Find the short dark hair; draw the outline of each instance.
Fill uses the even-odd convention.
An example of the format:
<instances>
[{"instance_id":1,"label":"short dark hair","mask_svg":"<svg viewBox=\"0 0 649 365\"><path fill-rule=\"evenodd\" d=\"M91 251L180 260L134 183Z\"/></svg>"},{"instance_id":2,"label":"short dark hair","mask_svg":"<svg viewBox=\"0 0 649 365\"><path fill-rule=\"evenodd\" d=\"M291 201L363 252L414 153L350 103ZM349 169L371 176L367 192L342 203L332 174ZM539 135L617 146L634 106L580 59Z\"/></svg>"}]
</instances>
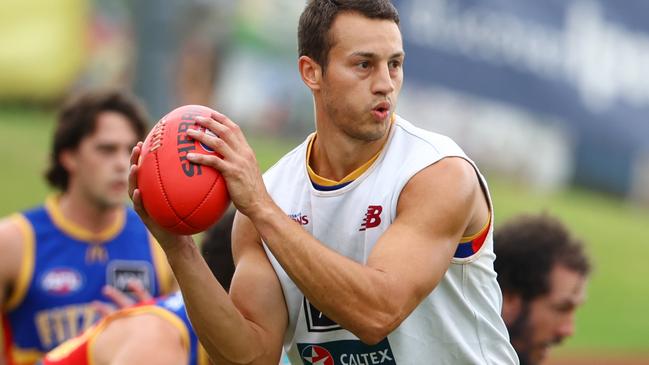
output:
<instances>
[{"instance_id":1,"label":"short dark hair","mask_svg":"<svg viewBox=\"0 0 649 365\"><path fill-rule=\"evenodd\" d=\"M550 291L549 275L555 266L559 265L585 276L590 273L591 267L589 260L584 251L583 243L572 236L564 224L559 220L544 213L539 215L521 215L509 221L497 229L494 236L494 249L496 256L494 267L498 275L497 279L503 292L520 295L523 300L529 301L546 294Z\"/></svg>"},{"instance_id":2,"label":"short dark hair","mask_svg":"<svg viewBox=\"0 0 649 365\"><path fill-rule=\"evenodd\" d=\"M330 34L330 29L337 15L342 12L356 12L361 14L370 19L377 19L392 20L399 26L399 13L389 0L309 0L307 5L300 17L298 28L298 48L299 56L307 56L311 58L321 66L324 71L328 62L328 58L329 52L333 45L333 41Z\"/></svg>"},{"instance_id":3,"label":"short dark hair","mask_svg":"<svg viewBox=\"0 0 649 365\"><path fill-rule=\"evenodd\" d=\"M46 179L51 186L62 191L67 191L69 180L69 174L60 161L60 156L63 151L76 149L85 137L95 132L98 116L102 112L110 111L117 112L125 116L136 133L139 140L143 139L147 130L149 121L146 111L139 100L128 91L116 89L98 89L82 92L73 96L64 104L59 113L50 155L50 164L45 174Z\"/></svg>"},{"instance_id":4,"label":"short dark hair","mask_svg":"<svg viewBox=\"0 0 649 365\"><path fill-rule=\"evenodd\" d=\"M235 270L232 253L231 244L232 227L235 215L235 209L229 209L220 220L209 229L201 243L201 253L208 265L214 275L226 291L229 291L230 284Z\"/></svg>"}]
</instances>

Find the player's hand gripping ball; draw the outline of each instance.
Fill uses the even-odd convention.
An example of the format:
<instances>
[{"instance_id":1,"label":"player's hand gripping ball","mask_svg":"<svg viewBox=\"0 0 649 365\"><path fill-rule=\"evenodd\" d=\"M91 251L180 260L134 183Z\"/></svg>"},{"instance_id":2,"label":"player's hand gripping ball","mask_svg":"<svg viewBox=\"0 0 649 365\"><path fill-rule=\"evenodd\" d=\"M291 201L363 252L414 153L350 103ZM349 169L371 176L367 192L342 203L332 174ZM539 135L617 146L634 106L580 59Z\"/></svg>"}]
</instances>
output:
<instances>
[{"instance_id":1,"label":"player's hand gripping ball","mask_svg":"<svg viewBox=\"0 0 649 365\"><path fill-rule=\"evenodd\" d=\"M159 225L172 232L179 234L194 234L205 230L219 219L228 208L230 201L225 181L219 172L213 168L191 163L186 159L187 153L217 154L207 146L187 136L187 129L204 129L194 122L195 116L211 117L212 109L198 105L186 105L171 111L157 123L145 139L140 156L137 178L143 204L146 211Z\"/></svg>"}]
</instances>

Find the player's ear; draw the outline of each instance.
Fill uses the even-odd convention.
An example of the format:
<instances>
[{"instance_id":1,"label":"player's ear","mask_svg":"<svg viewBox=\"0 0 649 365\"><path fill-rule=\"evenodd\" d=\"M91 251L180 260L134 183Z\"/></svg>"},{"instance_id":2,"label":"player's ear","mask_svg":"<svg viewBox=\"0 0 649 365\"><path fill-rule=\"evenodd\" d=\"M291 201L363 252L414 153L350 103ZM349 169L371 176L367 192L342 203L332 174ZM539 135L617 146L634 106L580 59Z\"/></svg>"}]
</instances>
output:
<instances>
[{"instance_id":1,"label":"player's ear","mask_svg":"<svg viewBox=\"0 0 649 365\"><path fill-rule=\"evenodd\" d=\"M316 62L311 58L307 56L301 56L298 60L298 66L301 77L304 83L313 91L319 90L322 77L322 67Z\"/></svg>"},{"instance_id":2,"label":"player's ear","mask_svg":"<svg viewBox=\"0 0 649 365\"><path fill-rule=\"evenodd\" d=\"M502 317L505 323L508 324L512 323L519 315L522 309L523 304L523 300L520 294L509 293L505 292L503 294Z\"/></svg>"},{"instance_id":3,"label":"player's ear","mask_svg":"<svg viewBox=\"0 0 649 365\"><path fill-rule=\"evenodd\" d=\"M68 150L70 149L61 151L58 158L60 163L65 169L65 170L69 172L77 170L76 169L77 163L76 158L76 154L74 150Z\"/></svg>"}]
</instances>

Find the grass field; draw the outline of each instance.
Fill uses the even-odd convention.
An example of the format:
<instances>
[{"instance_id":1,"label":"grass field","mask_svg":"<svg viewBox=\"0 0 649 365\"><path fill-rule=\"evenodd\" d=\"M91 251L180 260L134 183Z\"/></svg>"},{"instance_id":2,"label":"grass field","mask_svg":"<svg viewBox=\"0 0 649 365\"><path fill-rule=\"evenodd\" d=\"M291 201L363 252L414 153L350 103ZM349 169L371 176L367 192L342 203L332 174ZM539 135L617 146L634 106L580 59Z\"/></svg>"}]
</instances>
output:
<instances>
[{"instance_id":1,"label":"grass field","mask_svg":"<svg viewBox=\"0 0 649 365\"><path fill-rule=\"evenodd\" d=\"M589 289L588 300L577 316L577 333L559 352L559 357L575 353L602 354L649 354L649 316L644 315L649 304L649 265L644 261L649 255L649 241L644 234L644 227L649 224L649 211L632 207L619 200L595 193L576 189L554 194L540 194L506 180L491 177L490 181L496 212L496 224L520 212L539 212L544 210L560 217L581 237L586 241L594 262L595 269ZM2 159L2 178L0 182L0 216L40 203L48 191L41 177L47 160L47 154L54 116L51 112L16 108L0 109L0 155ZM251 143L256 150L259 162L263 169L272 165L280 155L293 147L291 142L252 138Z\"/></svg>"}]
</instances>

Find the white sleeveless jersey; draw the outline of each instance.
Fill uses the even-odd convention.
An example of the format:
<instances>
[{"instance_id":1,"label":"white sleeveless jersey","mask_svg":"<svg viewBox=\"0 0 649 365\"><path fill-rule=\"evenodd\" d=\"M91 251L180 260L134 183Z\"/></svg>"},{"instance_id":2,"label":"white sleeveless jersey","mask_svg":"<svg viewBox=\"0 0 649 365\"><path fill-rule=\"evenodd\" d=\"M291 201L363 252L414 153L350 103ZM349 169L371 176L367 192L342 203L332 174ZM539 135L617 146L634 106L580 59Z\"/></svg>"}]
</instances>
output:
<instances>
[{"instance_id":1,"label":"white sleeveless jersey","mask_svg":"<svg viewBox=\"0 0 649 365\"><path fill-rule=\"evenodd\" d=\"M311 305L264 244L265 249L281 283L289 314L289 325L284 340L284 348L293 364L345 365L404 364L518 364L518 359L510 344L506 328L500 316L502 298L493 267L495 256L493 250L493 214L486 241L477 252L468 257L455 258L440 283L388 337L375 346L366 345L350 332L342 328ZM397 117L391 129L388 141L373 165L359 177L345 187L330 192L314 189L307 171L306 158L309 139L285 156L264 175L266 186L274 200L286 214L328 247L360 263L365 263L377 240L395 219L398 200L402 189L414 174L441 159L451 156L461 157L473 164L453 141L447 137L420 129L401 118ZM477 172L486 192L485 179ZM421 202L429 205L436 202Z\"/></svg>"}]
</instances>

